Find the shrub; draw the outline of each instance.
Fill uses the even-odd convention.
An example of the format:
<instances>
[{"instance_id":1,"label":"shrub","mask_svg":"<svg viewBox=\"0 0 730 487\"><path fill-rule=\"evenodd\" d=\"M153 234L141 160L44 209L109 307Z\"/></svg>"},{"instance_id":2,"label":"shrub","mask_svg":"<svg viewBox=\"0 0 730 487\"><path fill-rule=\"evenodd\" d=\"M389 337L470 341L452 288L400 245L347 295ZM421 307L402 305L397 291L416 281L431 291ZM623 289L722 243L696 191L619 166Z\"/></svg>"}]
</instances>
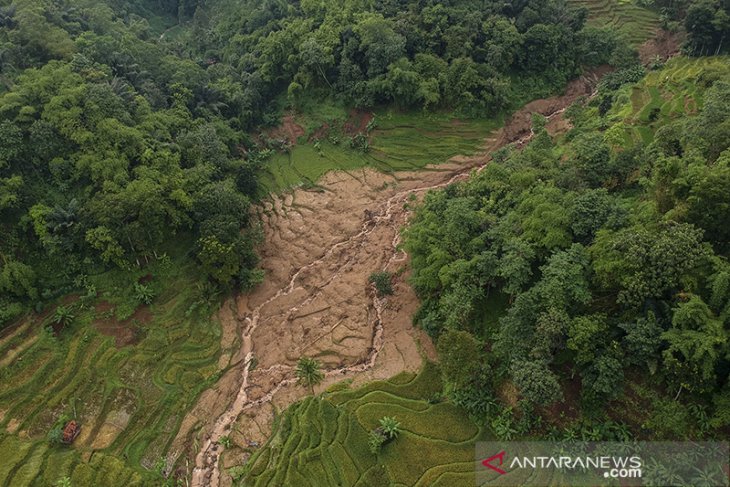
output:
<instances>
[{"instance_id":1,"label":"shrub","mask_svg":"<svg viewBox=\"0 0 730 487\"><path fill-rule=\"evenodd\" d=\"M151 304L154 298L154 292L150 286L144 284L136 283L134 285L134 296L135 300L139 303L148 305Z\"/></svg>"},{"instance_id":2,"label":"shrub","mask_svg":"<svg viewBox=\"0 0 730 487\"><path fill-rule=\"evenodd\" d=\"M599 88L603 91L615 91L623 85L625 84L638 82L645 76L646 72L642 65L638 65L633 66L615 71L604 76L599 83Z\"/></svg>"},{"instance_id":3,"label":"shrub","mask_svg":"<svg viewBox=\"0 0 730 487\"><path fill-rule=\"evenodd\" d=\"M53 318L53 322L64 326L68 325L73 321L75 317L72 312L70 308L61 305L57 307L54 313Z\"/></svg>"},{"instance_id":4,"label":"shrub","mask_svg":"<svg viewBox=\"0 0 730 487\"><path fill-rule=\"evenodd\" d=\"M61 426L57 426L48 431L47 438L48 442L54 445L59 445L62 443L63 435L63 431Z\"/></svg>"},{"instance_id":5,"label":"shrub","mask_svg":"<svg viewBox=\"0 0 730 487\"><path fill-rule=\"evenodd\" d=\"M669 439L676 440L686 438L691 430L691 420L688 409L682 404L668 399L663 400L656 400L653 404L650 418L642 425L643 428L649 430L655 439Z\"/></svg>"},{"instance_id":6,"label":"shrub","mask_svg":"<svg viewBox=\"0 0 730 487\"><path fill-rule=\"evenodd\" d=\"M547 406L561 400L562 398L562 391L557 377L544 360L538 360L534 361L515 361L510 370L513 381L519 390L522 397L529 403L537 405Z\"/></svg>"},{"instance_id":7,"label":"shrub","mask_svg":"<svg viewBox=\"0 0 730 487\"><path fill-rule=\"evenodd\" d=\"M513 439L515 434L518 433L511 408L504 408L501 413L492 420L491 426L496 436L502 440L509 441Z\"/></svg>"},{"instance_id":8,"label":"shrub","mask_svg":"<svg viewBox=\"0 0 730 487\"><path fill-rule=\"evenodd\" d=\"M351 148L359 150L366 153L369 149L369 142L367 136L361 133L354 135L350 140L350 146Z\"/></svg>"},{"instance_id":9,"label":"shrub","mask_svg":"<svg viewBox=\"0 0 730 487\"><path fill-rule=\"evenodd\" d=\"M369 282L375 285L378 296L383 297L381 296L392 295L394 292L392 285L392 278L391 274L385 271L379 271L371 274L369 278Z\"/></svg>"},{"instance_id":10,"label":"shrub","mask_svg":"<svg viewBox=\"0 0 730 487\"><path fill-rule=\"evenodd\" d=\"M497 403L491 390L486 387L473 387L472 386L461 389L449 391L449 396L453 403L466 410L473 421L484 424L486 420L491 414L494 409L498 407Z\"/></svg>"},{"instance_id":11,"label":"shrub","mask_svg":"<svg viewBox=\"0 0 730 487\"><path fill-rule=\"evenodd\" d=\"M659 118L661 111L662 110L658 107L654 107L656 108L652 108L648 117L648 120L651 122L657 121Z\"/></svg>"},{"instance_id":12,"label":"shrub","mask_svg":"<svg viewBox=\"0 0 730 487\"><path fill-rule=\"evenodd\" d=\"M66 414L61 414L56 420L51 428L48 432L47 437L48 442L53 445L58 445L62 444L63 436L63 430L66 424L71 418Z\"/></svg>"},{"instance_id":13,"label":"shrub","mask_svg":"<svg viewBox=\"0 0 730 487\"><path fill-rule=\"evenodd\" d=\"M23 307L20 303L16 302L12 302L0 301L0 328L2 328L4 324L7 324L18 316L23 312Z\"/></svg>"},{"instance_id":14,"label":"shrub","mask_svg":"<svg viewBox=\"0 0 730 487\"><path fill-rule=\"evenodd\" d=\"M369 436L368 443L370 452L376 455L386 440L386 436L379 430L371 430Z\"/></svg>"}]
</instances>

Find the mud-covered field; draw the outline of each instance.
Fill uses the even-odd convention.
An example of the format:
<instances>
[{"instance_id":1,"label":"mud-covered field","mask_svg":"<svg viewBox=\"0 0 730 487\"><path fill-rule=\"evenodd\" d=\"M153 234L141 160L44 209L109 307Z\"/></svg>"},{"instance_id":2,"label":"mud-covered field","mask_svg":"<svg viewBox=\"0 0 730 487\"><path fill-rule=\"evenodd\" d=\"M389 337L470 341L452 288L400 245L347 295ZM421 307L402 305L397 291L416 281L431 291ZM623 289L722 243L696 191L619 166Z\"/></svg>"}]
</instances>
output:
<instances>
[{"instance_id":1,"label":"mud-covered field","mask_svg":"<svg viewBox=\"0 0 730 487\"><path fill-rule=\"evenodd\" d=\"M419 302L407 283L407 256L398 249L399 233L415 200L430 189L438 188L468 175L470 171L487 163L491 151L510 143L524 143L530 136L531 113L547 115L551 132L566 129L561 112L580 96L591 95L601 71L572 82L564 96L532 102L511 117L502 129L484 135L484 146L478 155L458 157L425 171L385 174L369 168L328 173L313 190L301 188L268 201L257 210L264 226L265 242L261 252L266 279L253 293L228 300L218 315L224 327L222 341L241 345L222 360L233 365L213 388L205 392L184 422L170 454L193 454L189 445L201 445L194 462L193 485L228 485L221 467L239 464L245 459L243 450L226 452L223 466L221 437L229 436L236 445L257 445L267 440L274 414L308 393L295 383L294 370L299 356L314 356L323 363L327 378L318 391L347 378L356 383L390 377L399 372L419 369L423 357L434 358L433 346L423 332L412 327L411 320ZM396 275L395 294L380 300L367 280L371 273L384 269Z\"/></svg>"}]
</instances>

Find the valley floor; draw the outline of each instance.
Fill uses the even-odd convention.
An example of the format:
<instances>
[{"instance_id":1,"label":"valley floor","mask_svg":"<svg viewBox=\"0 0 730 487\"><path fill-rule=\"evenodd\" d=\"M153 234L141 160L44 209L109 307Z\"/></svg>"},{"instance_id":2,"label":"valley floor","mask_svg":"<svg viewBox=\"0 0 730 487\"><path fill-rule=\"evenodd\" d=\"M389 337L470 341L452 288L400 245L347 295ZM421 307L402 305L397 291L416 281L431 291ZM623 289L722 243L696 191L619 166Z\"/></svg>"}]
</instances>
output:
<instances>
[{"instance_id":1,"label":"valley floor","mask_svg":"<svg viewBox=\"0 0 730 487\"><path fill-rule=\"evenodd\" d=\"M271 200L259 209L266 243L262 251L262 266L266 273L265 282L250 294L228 300L219 314L224 328L222 341L243 344L221 360L234 364L213 389L204 392L195 408L184 421L171 452L183 452L186 445L200 444L193 472L193 485L229 485L230 481L221 467L240 465L247 455L242 447L224 453L221 438L230 437L234 445L262 444L270 434L275 413L309 393L294 381L295 362L302 356L313 356L322 361L328 378L318 391L347 378L357 384L419 369L423 358L434 358L434 349L426 334L410 325L419 302L405 280L407 257L398 247L400 230L409 217L409 206L428 190L443 187L487 163L491 152L509 143L525 143L530 137L531 113L539 113L549 118L549 128L554 132L566 129L561 112L579 97L591 95L601 71L572 82L563 96L532 102L512 116L502 128L487 135L483 149L475 156L454 157L446 163L416 172L384 173L368 168L328 173L315 188L301 188ZM380 300L368 283L369 274L383 269L398 275L395 295ZM205 424L193 442L194 427Z\"/></svg>"}]
</instances>

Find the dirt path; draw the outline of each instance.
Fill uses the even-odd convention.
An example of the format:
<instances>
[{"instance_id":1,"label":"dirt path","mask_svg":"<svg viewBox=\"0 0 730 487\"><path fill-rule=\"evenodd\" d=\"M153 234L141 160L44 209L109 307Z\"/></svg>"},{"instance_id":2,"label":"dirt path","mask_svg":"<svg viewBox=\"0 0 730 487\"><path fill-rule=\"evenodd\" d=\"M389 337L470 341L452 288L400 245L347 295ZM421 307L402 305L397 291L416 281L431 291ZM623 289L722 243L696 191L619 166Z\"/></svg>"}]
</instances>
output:
<instances>
[{"instance_id":1,"label":"dirt path","mask_svg":"<svg viewBox=\"0 0 730 487\"><path fill-rule=\"evenodd\" d=\"M467 177L471 170L485 166L490 152L509 143L525 143L531 136L531 114L535 111L551 118L548 127L563 130L562 111L579 97L592 94L601 71L572 82L563 96L532 102L514 115L501 129L488 135L482 153L469 157L457 157L429 171L383 174L367 168L357 171L328 173L321 182L321 191L300 189L265 203L258 211L264 226L266 242L261 252L266 281L252 293L231 298L218 313L223 328L221 368L228 368L214 388L207 390L184 420L168 456L169 465L182 455L194 460L191 486L228 486L232 482L222 469L243 463L248 455L244 448L264 443L270 431L274 415L309 392L296 384L293 373L296 362L302 355L317 357L326 369L326 379L317 392L343 379L352 379L355 384L419 369L423 356L435 358L435 350L427 336L410 324L419 302L406 282L407 256L398 250L399 234L409 215L406 203L428 191ZM383 269L397 274L394 295L380 300L367 282L370 273ZM223 437L229 437L232 443L222 463Z\"/></svg>"}]
</instances>

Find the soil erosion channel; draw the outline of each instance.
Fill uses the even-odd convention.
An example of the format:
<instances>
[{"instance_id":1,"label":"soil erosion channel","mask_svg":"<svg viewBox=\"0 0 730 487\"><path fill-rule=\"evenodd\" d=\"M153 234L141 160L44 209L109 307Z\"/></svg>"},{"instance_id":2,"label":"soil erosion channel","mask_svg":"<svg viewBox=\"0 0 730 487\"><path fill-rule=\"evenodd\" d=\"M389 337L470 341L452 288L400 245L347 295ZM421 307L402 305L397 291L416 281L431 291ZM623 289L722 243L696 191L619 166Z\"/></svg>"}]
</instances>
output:
<instances>
[{"instance_id":1,"label":"soil erosion channel","mask_svg":"<svg viewBox=\"0 0 730 487\"><path fill-rule=\"evenodd\" d=\"M191 412L185 418L169 452L170 464L181 454L196 459L192 472L192 486L231 485L222 468L244 463L246 455L241 449L230 448L223 462L221 438L229 437L232 444L254 447L264 442L270 432L273 415L309 392L294 380L295 362L303 355L315 357L322 362L327 377L317 390L344 379L353 379L355 383L390 377L404 370L414 371L420 367L423 355L433 358L435 353L427 336L410 324L419 302L399 272L394 295L379 299L367 279L373 271L386 270L395 273L406 268L407 255L397 249L400 231L410 215L406 203L425 192L467 177L471 170L485 166L492 151L511 143L524 144L531 136L531 113L539 113L549 118L548 129L554 132L567 128L561 114L575 99L592 94L600 72L572 81L564 95L530 103L512 116L504 127L488 135L481 153L468 157L456 157L443 164L422 171L385 174L366 168L356 171L327 173L317 190L299 189L268 201L258 209L264 226L265 244L261 250L262 266L266 273L265 282L249 294L230 298L219 311L224 352L219 365L225 371L215 387L204 392Z\"/></svg>"}]
</instances>

